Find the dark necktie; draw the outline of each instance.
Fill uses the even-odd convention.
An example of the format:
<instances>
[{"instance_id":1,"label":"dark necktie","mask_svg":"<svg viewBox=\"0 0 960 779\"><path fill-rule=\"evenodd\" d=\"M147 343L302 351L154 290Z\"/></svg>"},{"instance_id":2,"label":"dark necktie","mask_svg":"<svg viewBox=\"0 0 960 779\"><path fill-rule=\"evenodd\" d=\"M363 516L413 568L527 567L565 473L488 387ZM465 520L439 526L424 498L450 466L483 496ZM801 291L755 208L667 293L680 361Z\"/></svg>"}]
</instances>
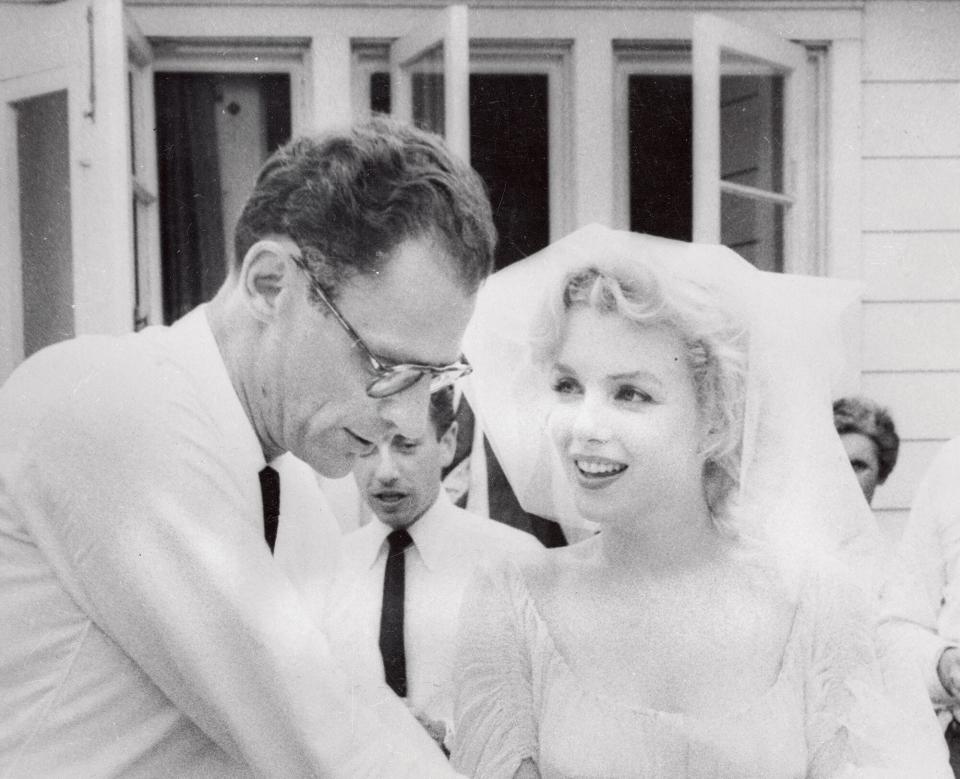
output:
<instances>
[{"instance_id":1,"label":"dark necktie","mask_svg":"<svg viewBox=\"0 0 960 779\"><path fill-rule=\"evenodd\" d=\"M385 681L400 697L406 697L407 691L406 665L404 643L405 550L413 542L406 529L392 531L387 537L389 549L385 567L379 645L383 661Z\"/></svg>"},{"instance_id":2,"label":"dark necktie","mask_svg":"<svg viewBox=\"0 0 960 779\"><path fill-rule=\"evenodd\" d=\"M278 472L268 465L259 472L262 500L264 537L272 555L274 549L278 528L280 504L280 481Z\"/></svg>"}]
</instances>

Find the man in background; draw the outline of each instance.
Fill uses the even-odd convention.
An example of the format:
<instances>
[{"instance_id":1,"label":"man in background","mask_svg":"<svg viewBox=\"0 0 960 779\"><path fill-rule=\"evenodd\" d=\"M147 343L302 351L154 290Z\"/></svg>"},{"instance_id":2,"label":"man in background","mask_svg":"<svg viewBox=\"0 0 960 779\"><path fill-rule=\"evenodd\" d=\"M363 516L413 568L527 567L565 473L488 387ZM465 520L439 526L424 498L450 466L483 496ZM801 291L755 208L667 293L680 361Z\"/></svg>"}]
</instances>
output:
<instances>
[{"instance_id":1,"label":"man in background","mask_svg":"<svg viewBox=\"0 0 960 779\"><path fill-rule=\"evenodd\" d=\"M377 518L342 539L341 568L329 602L328 632L336 652L346 659L356 678L373 686L385 683L402 699L441 744L453 719L452 675L461 602L476 566L535 552L543 547L532 535L454 506L441 486L441 473L454 456L457 439L452 387L432 394L429 413L429 427L422 435L412 436L398 432L382 437L373 450L359 458L353 471L357 486Z\"/></svg>"}]
</instances>

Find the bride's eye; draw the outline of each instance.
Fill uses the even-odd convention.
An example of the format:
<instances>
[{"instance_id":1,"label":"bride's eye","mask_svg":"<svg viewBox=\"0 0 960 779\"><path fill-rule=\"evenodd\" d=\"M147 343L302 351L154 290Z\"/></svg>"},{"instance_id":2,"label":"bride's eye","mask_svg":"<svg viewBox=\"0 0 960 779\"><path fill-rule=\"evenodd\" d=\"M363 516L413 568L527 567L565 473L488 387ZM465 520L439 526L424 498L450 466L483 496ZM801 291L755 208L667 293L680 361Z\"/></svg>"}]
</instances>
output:
<instances>
[{"instance_id":1,"label":"bride's eye","mask_svg":"<svg viewBox=\"0 0 960 779\"><path fill-rule=\"evenodd\" d=\"M623 401L631 403L648 403L653 402L653 396L634 386L625 385L618 388L615 394L615 399L619 401Z\"/></svg>"}]
</instances>

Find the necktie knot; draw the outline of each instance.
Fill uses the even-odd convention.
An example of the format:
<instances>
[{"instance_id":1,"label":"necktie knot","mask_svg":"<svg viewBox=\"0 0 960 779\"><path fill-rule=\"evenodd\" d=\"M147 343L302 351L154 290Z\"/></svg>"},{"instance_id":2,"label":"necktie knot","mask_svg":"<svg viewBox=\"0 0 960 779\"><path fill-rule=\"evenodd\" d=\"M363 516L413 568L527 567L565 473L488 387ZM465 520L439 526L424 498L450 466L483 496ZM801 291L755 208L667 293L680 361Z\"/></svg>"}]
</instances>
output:
<instances>
[{"instance_id":1,"label":"necktie knot","mask_svg":"<svg viewBox=\"0 0 960 779\"><path fill-rule=\"evenodd\" d=\"M404 552L407 547L414 542L406 529L399 529L391 532L387 537L390 553L392 555Z\"/></svg>"}]
</instances>

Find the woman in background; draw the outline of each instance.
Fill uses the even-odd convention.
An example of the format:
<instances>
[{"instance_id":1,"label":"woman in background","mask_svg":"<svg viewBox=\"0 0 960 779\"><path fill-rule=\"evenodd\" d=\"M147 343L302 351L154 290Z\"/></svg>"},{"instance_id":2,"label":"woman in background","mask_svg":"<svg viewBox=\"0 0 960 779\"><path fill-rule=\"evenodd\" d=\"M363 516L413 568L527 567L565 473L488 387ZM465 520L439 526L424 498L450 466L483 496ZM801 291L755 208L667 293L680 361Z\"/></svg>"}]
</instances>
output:
<instances>
[{"instance_id":1,"label":"woman in background","mask_svg":"<svg viewBox=\"0 0 960 779\"><path fill-rule=\"evenodd\" d=\"M835 465L839 450L816 451L820 439L806 437L802 449L767 457L789 442L788 427L801 421L817 429L819 420L797 418L807 404L781 420L783 379L792 380L787 394L815 389L808 376L777 377L772 367L797 343L769 338L758 311L772 302L763 275L726 250L623 235L592 226L505 273L485 294L466 343L477 373L477 406L485 422L515 406L507 434L490 433L518 493L537 504L524 507L554 518L593 523L600 532L579 544L485 572L476 582L462 612L456 741L452 758L456 769L475 777L604 776L707 777L949 776L946 757L919 683L902 683L879 662L870 583L852 581L822 552L840 551L854 517L837 522L830 515L846 506L822 462L802 465L816 457ZM501 321L516 306L495 296L528 295L539 286L545 305L525 326ZM807 482L785 475L790 460ZM527 354L520 342L525 331L532 346ZM513 329L514 351L502 340Z\"/></svg>"}]
</instances>

